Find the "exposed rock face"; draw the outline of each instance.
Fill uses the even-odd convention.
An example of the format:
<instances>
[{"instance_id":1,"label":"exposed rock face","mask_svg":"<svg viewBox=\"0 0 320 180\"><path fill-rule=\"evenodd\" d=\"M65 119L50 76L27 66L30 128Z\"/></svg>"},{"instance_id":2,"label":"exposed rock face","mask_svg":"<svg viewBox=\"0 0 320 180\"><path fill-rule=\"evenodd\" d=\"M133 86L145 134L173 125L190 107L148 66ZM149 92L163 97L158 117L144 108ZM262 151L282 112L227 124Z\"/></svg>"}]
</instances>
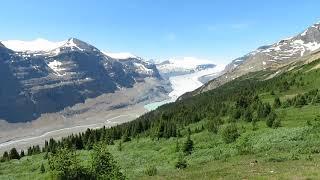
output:
<instances>
[{"instance_id":1,"label":"exposed rock face","mask_svg":"<svg viewBox=\"0 0 320 180\"><path fill-rule=\"evenodd\" d=\"M107 56L95 47L75 38L70 38L61 46L50 51L34 52L16 52L9 49L0 43L0 119L4 119L10 122L22 122L32 120L38 117L43 113L57 112L67 107L84 101L85 99L98 96L105 93L111 93L120 88L127 88L132 87L137 81L142 82L146 77L161 78L158 71L154 65L143 61L142 59L136 58L120 61Z\"/></svg>"},{"instance_id":2,"label":"exposed rock face","mask_svg":"<svg viewBox=\"0 0 320 180\"><path fill-rule=\"evenodd\" d=\"M276 69L282 65L285 64L296 61L298 59L304 56L309 55L320 48L320 23L317 23L308 28L303 32L294 37L284 39L278 42L271 45L261 46L256 50L249 53L242 57L235 59L231 63L227 65L221 76L209 82L200 88L191 93L186 94L182 97L186 97L198 94L215 88L225 83L250 72L258 71L271 68L272 69Z\"/></svg>"}]
</instances>

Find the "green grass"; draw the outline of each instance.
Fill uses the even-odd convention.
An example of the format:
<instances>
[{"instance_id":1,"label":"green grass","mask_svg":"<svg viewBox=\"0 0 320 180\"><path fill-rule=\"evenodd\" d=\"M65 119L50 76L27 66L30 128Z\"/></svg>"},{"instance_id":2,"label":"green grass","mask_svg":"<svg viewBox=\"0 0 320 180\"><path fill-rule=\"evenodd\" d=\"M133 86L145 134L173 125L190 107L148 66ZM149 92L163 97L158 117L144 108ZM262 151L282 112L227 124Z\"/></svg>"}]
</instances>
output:
<instances>
[{"instance_id":1,"label":"green grass","mask_svg":"<svg viewBox=\"0 0 320 180\"><path fill-rule=\"evenodd\" d=\"M185 140L188 127L194 132L196 128L199 129L206 124L205 120L190 125L181 131L182 138L175 138L155 140L148 137L133 138L133 140L122 144L122 152L117 149L119 141L115 141L115 145L110 145L109 150L113 155L124 173L128 179L214 179L248 179L320 179L319 163L320 161L320 127L316 126L314 120L318 116L320 116L320 106L312 105L307 105L300 108L293 107L276 109L278 116L281 120L282 127L275 129L268 128L264 120L257 122L257 130L253 130L251 123L241 121L237 123L241 135L236 142L229 144L224 143L220 129L217 135L206 130L197 133L193 133L191 137L194 142L194 150L192 154L185 157L189 166L183 170L176 170L175 164L182 152L176 152L176 144L178 140L180 148ZM44 154L40 154L32 156L25 157L20 160L13 160L8 162L0 163L0 179L51 179L49 171L48 162L43 158ZM286 92L275 91L275 95L271 95L270 92L262 92L259 95L262 100L271 104L277 95L282 101L299 93L303 93L313 89L320 87L320 80L318 70L307 71L315 65L303 66L302 70L308 73L300 73L295 79L302 79L305 85L292 87ZM85 166L90 160L90 151L78 151ZM150 177L144 171L149 167L156 167L157 171L157 175ZM40 171L40 167L43 162L47 171L41 175ZM255 75L260 77L265 72L261 72ZM221 118L226 122L227 117ZM307 124L307 121L311 122L313 125Z\"/></svg>"},{"instance_id":2,"label":"green grass","mask_svg":"<svg viewBox=\"0 0 320 180\"><path fill-rule=\"evenodd\" d=\"M257 122L258 130L254 131L252 129L251 123L241 122L237 124L242 134L235 143L227 144L223 141L220 133L216 134L210 133L206 130L199 133L193 133L191 137L195 144L194 150L191 155L186 157L188 167L184 170L179 170L175 169L174 165L179 156L180 152L176 152L176 144L177 138L154 140L144 137L136 138L129 142L123 143L123 150L118 152L117 147L118 141L113 145L109 146L109 150L114 156L126 176L130 179L151 179L145 172L146 167L156 166L158 174L152 179L200 179L212 179L212 177L224 179L240 179L247 178L259 179L282 178L286 179L312 178L320 178L320 173L317 168L320 157L318 153L320 150L320 131L314 130L311 126L307 126L306 120L313 121L316 115L320 115L319 106L313 106L309 105L301 108L293 108L279 109L283 115L281 118L283 127L276 129L267 128L264 121ZM44 154L40 154L35 156L25 157L20 160L14 160L0 164L0 179L50 179L50 174L47 172L43 174L40 173L40 166L42 162L48 171L47 160L43 159ZM89 151L78 151L81 156L87 162L90 160ZM193 130L201 127L204 122L201 122L188 126ZM185 137L177 139L181 147L186 138ZM186 134L186 128L181 133ZM256 160L259 163L250 163Z\"/></svg>"}]
</instances>

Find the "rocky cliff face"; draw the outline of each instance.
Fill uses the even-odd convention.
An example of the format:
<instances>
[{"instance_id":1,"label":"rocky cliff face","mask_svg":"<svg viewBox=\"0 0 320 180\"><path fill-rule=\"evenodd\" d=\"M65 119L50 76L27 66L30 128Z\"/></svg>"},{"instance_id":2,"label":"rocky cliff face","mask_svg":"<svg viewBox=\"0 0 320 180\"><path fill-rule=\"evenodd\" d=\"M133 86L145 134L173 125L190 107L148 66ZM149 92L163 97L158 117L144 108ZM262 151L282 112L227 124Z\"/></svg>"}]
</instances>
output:
<instances>
[{"instance_id":1,"label":"rocky cliff face","mask_svg":"<svg viewBox=\"0 0 320 180\"><path fill-rule=\"evenodd\" d=\"M137 58L128 59L120 61L107 56L98 49L91 45L75 38L71 38L62 45L56 48L46 51L13 51L0 44L0 119L4 119L10 122L22 122L32 120L38 117L43 113L55 112L77 103L84 102L85 99L98 96L104 93L111 93L120 88L131 88L136 82L140 82L149 77L160 79L159 73L155 66Z\"/></svg>"},{"instance_id":2,"label":"rocky cliff face","mask_svg":"<svg viewBox=\"0 0 320 180\"><path fill-rule=\"evenodd\" d=\"M185 97L201 93L215 88L225 83L250 72L258 71L268 69L276 69L287 63L293 62L302 57L309 55L320 48L320 23L312 25L303 32L293 37L285 39L271 45L267 45L259 47L258 49L249 53L242 57L235 59L231 63L227 65L221 76L209 82L205 85L191 93L186 94Z\"/></svg>"}]
</instances>

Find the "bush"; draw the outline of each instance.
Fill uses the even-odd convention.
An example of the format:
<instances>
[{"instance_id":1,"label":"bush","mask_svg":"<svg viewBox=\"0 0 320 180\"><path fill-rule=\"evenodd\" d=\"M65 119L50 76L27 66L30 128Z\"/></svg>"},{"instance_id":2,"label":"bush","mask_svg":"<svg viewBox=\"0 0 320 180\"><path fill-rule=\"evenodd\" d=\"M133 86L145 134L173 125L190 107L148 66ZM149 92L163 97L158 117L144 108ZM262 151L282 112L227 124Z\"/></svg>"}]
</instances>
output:
<instances>
[{"instance_id":1,"label":"bush","mask_svg":"<svg viewBox=\"0 0 320 180\"><path fill-rule=\"evenodd\" d=\"M145 169L145 174L149 176L155 176L157 173L157 168L154 166L150 166Z\"/></svg>"},{"instance_id":2,"label":"bush","mask_svg":"<svg viewBox=\"0 0 320 180\"><path fill-rule=\"evenodd\" d=\"M190 133L191 135L190 129L187 137L187 140L185 142L183 147L183 151L186 155L190 155L192 153L193 149L193 141L191 140Z\"/></svg>"},{"instance_id":3,"label":"bush","mask_svg":"<svg viewBox=\"0 0 320 180\"><path fill-rule=\"evenodd\" d=\"M109 153L105 144L100 143L96 145L95 145L93 149L92 155L92 172L96 179L115 179L120 180L125 179L125 176L120 172L120 168L117 166L116 162L113 158L113 156Z\"/></svg>"},{"instance_id":4,"label":"bush","mask_svg":"<svg viewBox=\"0 0 320 180\"><path fill-rule=\"evenodd\" d=\"M216 134L217 134L221 123L221 119L212 119L214 120L209 120L207 124L208 131L213 133Z\"/></svg>"},{"instance_id":5,"label":"bush","mask_svg":"<svg viewBox=\"0 0 320 180\"><path fill-rule=\"evenodd\" d=\"M281 107L281 102L279 98L280 97L276 97L274 100L273 106L274 108L278 108Z\"/></svg>"},{"instance_id":6,"label":"bush","mask_svg":"<svg viewBox=\"0 0 320 180\"><path fill-rule=\"evenodd\" d=\"M236 125L237 124L232 123L230 124L229 124L224 128L222 132L222 136L225 142L227 143L231 143L235 141L236 141L236 140L240 135L240 134Z\"/></svg>"},{"instance_id":7,"label":"bush","mask_svg":"<svg viewBox=\"0 0 320 180\"><path fill-rule=\"evenodd\" d=\"M180 156L178 160L175 164L175 168L180 169L184 169L188 166L186 160L182 157L184 156Z\"/></svg>"},{"instance_id":8,"label":"bush","mask_svg":"<svg viewBox=\"0 0 320 180\"><path fill-rule=\"evenodd\" d=\"M45 173L45 168L43 164L41 164L40 169L40 173Z\"/></svg>"},{"instance_id":9,"label":"bush","mask_svg":"<svg viewBox=\"0 0 320 180\"><path fill-rule=\"evenodd\" d=\"M64 149L60 149L55 153L50 155L48 160L49 166L52 171L51 172L56 179L77 179L81 180L82 179L93 179L92 175L88 169L86 169L80 165L78 157L74 150L67 149L63 148Z\"/></svg>"},{"instance_id":10,"label":"bush","mask_svg":"<svg viewBox=\"0 0 320 180\"><path fill-rule=\"evenodd\" d=\"M267 118L266 121L266 125L269 127L276 128L281 126L281 122L279 118L278 120L276 113L275 112L271 112Z\"/></svg>"}]
</instances>

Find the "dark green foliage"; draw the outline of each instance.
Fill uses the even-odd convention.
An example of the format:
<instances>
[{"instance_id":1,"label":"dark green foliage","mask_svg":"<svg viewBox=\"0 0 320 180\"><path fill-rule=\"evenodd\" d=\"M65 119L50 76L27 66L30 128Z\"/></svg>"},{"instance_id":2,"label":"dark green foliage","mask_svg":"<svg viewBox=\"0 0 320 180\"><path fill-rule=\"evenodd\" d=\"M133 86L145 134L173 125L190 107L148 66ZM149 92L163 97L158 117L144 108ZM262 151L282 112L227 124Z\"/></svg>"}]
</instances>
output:
<instances>
[{"instance_id":1,"label":"dark green foliage","mask_svg":"<svg viewBox=\"0 0 320 180\"><path fill-rule=\"evenodd\" d=\"M122 141L125 142L131 141L131 137L130 139L129 135L127 131L123 134L122 139Z\"/></svg>"},{"instance_id":2,"label":"dark green foliage","mask_svg":"<svg viewBox=\"0 0 320 180\"><path fill-rule=\"evenodd\" d=\"M24 157L25 155L24 150L21 150L20 154L20 158Z\"/></svg>"},{"instance_id":3,"label":"dark green foliage","mask_svg":"<svg viewBox=\"0 0 320 180\"><path fill-rule=\"evenodd\" d=\"M274 108L278 108L281 107L281 102L279 98L280 97L276 97L274 100L273 106Z\"/></svg>"},{"instance_id":4,"label":"dark green foliage","mask_svg":"<svg viewBox=\"0 0 320 180\"><path fill-rule=\"evenodd\" d=\"M190 155L192 153L193 149L193 144L194 144L192 140L191 139L191 132L189 128L188 130L188 134L187 139L184 144L183 147L183 151L186 155Z\"/></svg>"},{"instance_id":5,"label":"dark green foliage","mask_svg":"<svg viewBox=\"0 0 320 180\"><path fill-rule=\"evenodd\" d=\"M118 151L122 151L123 147L122 146L122 141L119 141L119 143L117 147Z\"/></svg>"},{"instance_id":6,"label":"dark green foliage","mask_svg":"<svg viewBox=\"0 0 320 180\"><path fill-rule=\"evenodd\" d=\"M271 111L271 107L269 103L259 103L257 112L257 116L260 118L266 118L269 114Z\"/></svg>"},{"instance_id":7,"label":"dark green foliage","mask_svg":"<svg viewBox=\"0 0 320 180\"><path fill-rule=\"evenodd\" d=\"M227 143L231 143L235 141L236 141L236 140L240 135L240 134L236 125L237 124L232 123L227 125L226 125L222 132L222 136L225 142Z\"/></svg>"},{"instance_id":8,"label":"dark green foliage","mask_svg":"<svg viewBox=\"0 0 320 180\"><path fill-rule=\"evenodd\" d=\"M121 173L120 169L117 165L111 154L109 153L105 144L99 143L98 144L94 146L92 154L92 168L93 174L96 178L97 179L104 179L109 180L115 179L120 180L125 179L125 176Z\"/></svg>"},{"instance_id":9,"label":"dark green foliage","mask_svg":"<svg viewBox=\"0 0 320 180\"><path fill-rule=\"evenodd\" d=\"M4 161L6 161L10 160L9 155L7 151L5 151L2 157L3 162Z\"/></svg>"},{"instance_id":10,"label":"dark green foliage","mask_svg":"<svg viewBox=\"0 0 320 180\"><path fill-rule=\"evenodd\" d=\"M251 122L253 118L252 112L250 110L246 110L244 113L243 118L246 122Z\"/></svg>"},{"instance_id":11,"label":"dark green foliage","mask_svg":"<svg viewBox=\"0 0 320 180\"><path fill-rule=\"evenodd\" d=\"M16 149L17 148L12 148L10 151L9 155L9 159L20 159L20 156Z\"/></svg>"},{"instance_id":12,"label":"dark green foliage","mask_svg":"<svg viewBox=\"0 0 320 180\"><path fill-rule=\"evenodd\" d=\"M45 168L43 164L43 162L40 167L40 173L45 173Z\"/></svg>"},{"instance_id":13,"label":"dark green foliage","mask_svg":"<svg viewBox=\"0 0 320 180\"><path fill-rule=\"evenodd\" d=\"M52 171L53 176L57 178L58 179L65 179L69 180L74 179L92 179L92 175L89 170L85 168L80 165L80 161L75 151L70 149L64 149L58 149L56 153L50 155L48 160L49 166Z\"/></svg>"},{"instance_id":14,"label":"dark green foliage","mask_svg":"<svg viewBox=\"0 0 320 180\"><path fill-rule=\"evenodd\" d=\"M145 170L145 174L149 176L153 176L157 175L157 168L154 166L148 166Z\"/></svg>"},{"instance_id":15,"label":"dark green foliage","mask_svg":"<svg viewBox=\"0 0 320 180\"><path fill-rule=\"evenodd\" d=\"M180 144L178 138L176 141L175 152L179 152L180 150Z\"/></svg>"},{"instance_id":16,"label":"dark green foliage","mask_svg":"<svg viewBox=\"0 0 320 180\"><path fill-rule=\"evenodd\" d=\"M218 117L216 118L208 119L207 127L209 132L213 132L211 133L217 134L220 126L222 124L222 120Z\"/></svg>"},{"instance_id":17,"label":"dark green foliage","mask_svg":"<svg viewBox=\"0 0 320 180\"><path fill-rule=\"evenodd\" d=\"M179 169L183 169L187 168L188 165L186 160L185 160L183 156L179 156L179 157L176 163L175 164L175 168Z\"/></svg>"},{"instance_id":18,"label":"dark green foliage","mask_svg":"<svg viewBox=\"0 0 320 180\"><path fill-rule=\"evenodd\" d=\"M277 116L275 112L272 111L268 116L266 120L266 125L269 127L273 127L273 126L276 121ZM275 125L279 127L278 125L280 124Z\"/></svg>"},{"instance_id":19,"label":"dark green foliage","mask_svg":"<svg viewBox=\"0 0 320 180\"><path fill-rule=\"evenodd\" d=\"M301 107L307 104L307 100L305 96L300 94L298 95L293 99L294 103L294 106L297 107Z\"/></svg>"}]
</instances>

